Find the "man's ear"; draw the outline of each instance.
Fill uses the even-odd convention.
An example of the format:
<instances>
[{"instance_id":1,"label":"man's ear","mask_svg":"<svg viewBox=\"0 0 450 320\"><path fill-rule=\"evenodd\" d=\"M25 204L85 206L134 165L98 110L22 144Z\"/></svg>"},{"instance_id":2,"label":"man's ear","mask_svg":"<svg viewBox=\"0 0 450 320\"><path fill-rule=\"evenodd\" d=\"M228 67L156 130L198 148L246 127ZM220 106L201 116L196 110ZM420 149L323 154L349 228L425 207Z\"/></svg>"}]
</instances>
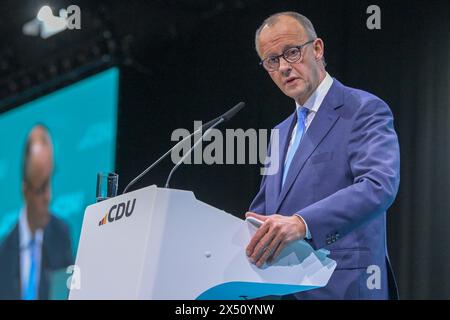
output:
<instances>
[{"instance_id":1,"label":"man's ear","mask_svg":"<svg viewBox=\"0 0 450 320\"><path fill-rule=\"evenodd\" d=\"M324 55L324 43L321 38L317 38L313 44L314 45L314 49L315 59L317 60L321 60Z\"/></svg>"},{"instance_id":2,"label":"man's ear","mask_svg":"<svg viewBox=\"0 0 450 320\"><path fill-rule=\"evenodd\" d=\"M25 181L22 181L22 193L24 198L28 197L27 196L28 191L27 188Z\"/></svg>"}]
</instances>

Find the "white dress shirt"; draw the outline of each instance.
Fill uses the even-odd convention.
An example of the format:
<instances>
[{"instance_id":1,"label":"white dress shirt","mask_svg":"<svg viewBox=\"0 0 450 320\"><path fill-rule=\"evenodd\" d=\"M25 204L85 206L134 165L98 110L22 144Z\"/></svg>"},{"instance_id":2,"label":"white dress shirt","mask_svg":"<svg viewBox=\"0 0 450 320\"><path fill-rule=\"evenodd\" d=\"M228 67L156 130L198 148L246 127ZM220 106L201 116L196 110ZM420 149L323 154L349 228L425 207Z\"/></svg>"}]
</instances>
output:
<instances>
[{"instance_id":1,"label":"white dress shirt","mask_svg":"<svg viewBox=\"0 0 450 320\"><path fill-rule=\"evenodd\" d=\"M27 288L28 284L30 270L31 264L31 253L30 242L32 238L32 235L28 224L26 207L21 210L19 221L19 245L20 251L20 269L22 296ZM36 256L36 265L37 279L36 288L38 291L40 276L42 251L43 233L43 229L39 229L35 231L35 238L36 244L38 248ZM35 294L38 295L38 292Z\"/></svg>"},{"instance_id":2,"label":"white dress shirt","mask_svg":"<svg viewBox=\"0 0 450 320\"><path fill-rule=\"evenodd\" d=\"M322 81L317 88L307 100L304 105L299 105L296 101L296 110L298 111L299 108L304 107L308 109L308 114L306 120L304 134L306 134L306 132L312 122L322 103L325 97L332 85L333 80L327 72L325 77ZM297 128L297 124L295 124L291 137L287 152L288 154L296 136ZM308 227L306 223L298 213L297 215L304 223L306 227L306 238L310 240L311 235Z\"/></svg>"}]
</instances>

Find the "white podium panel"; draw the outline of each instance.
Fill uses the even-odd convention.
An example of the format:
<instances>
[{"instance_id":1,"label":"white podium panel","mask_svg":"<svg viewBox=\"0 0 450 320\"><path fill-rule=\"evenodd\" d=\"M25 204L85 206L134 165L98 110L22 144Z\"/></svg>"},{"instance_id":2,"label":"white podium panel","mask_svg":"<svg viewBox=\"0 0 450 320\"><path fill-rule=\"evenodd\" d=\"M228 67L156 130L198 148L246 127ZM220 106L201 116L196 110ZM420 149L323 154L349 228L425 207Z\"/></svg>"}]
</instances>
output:
<instances>
[{"instance_id":1,"label":"white podium panel","mask_svg":"<svg viewBox=\"0 0 450 320\"><path fill-rule=\"evenodd\" d=\"M295 242L285 248L278 259L272 265L259 268L249 262L245 253L245 249L256 228L250 223L195 199L192 192L151 186L89 206L85 212L76 261L80 288L71 290L69 299L248 299L270 295L282 295L325 286L336 266L336 262L328 258L325 250L314 251L305 241Z\"/></svg>"}]
</instances>

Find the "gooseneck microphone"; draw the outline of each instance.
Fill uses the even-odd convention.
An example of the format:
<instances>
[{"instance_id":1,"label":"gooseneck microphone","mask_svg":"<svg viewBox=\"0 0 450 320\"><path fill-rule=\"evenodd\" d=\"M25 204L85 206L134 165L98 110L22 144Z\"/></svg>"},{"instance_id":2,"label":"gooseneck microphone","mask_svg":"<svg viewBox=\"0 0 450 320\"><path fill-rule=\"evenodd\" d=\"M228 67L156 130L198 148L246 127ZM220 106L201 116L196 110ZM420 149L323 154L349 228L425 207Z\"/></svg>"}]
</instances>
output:
<instances>
[{"instance_id":1,"label":"gooseneck microphone","mask_svg":"<svg viewBox=\"0 0 450 320\"><path fill-rule=\"evenodd\" d=\"M223 122L230 120L236 114L245 106L245 102L239 102L239 103L226 112L222 115L206 123L199 128L195 131L177 143L158 159L135 178L124 188L123 194L125 194L129 189L132 186L144 176L154 167L170 154L173 150L196 133L206 130L202 136L187 153L183 157L175 166L171 171L166 182L166 187L168 186L171 177L176 169L192 151L207 134L216 126Z\"/></svg>"},{"instance_id":2,"label":"gooseneck microphone","mask_svg":"<svg viewBox=\"0 0 450 320\"><path fill-rule=\"evenodd\" d=\"M177 163L172 169L169 174L165 184L165 188L169 188L170 179L175 171L182 163L191 153L203 140L210 132L211 130L221 123L224 122L224 118L219 118L211 127L206 130L198 140L186 153Z\"/></svg>"},{"instance_id":3,"label":"gooseneck microphone","mask_svg":"<svg viewBox=\"0 0 450 320\"><path fill-rule=\"evenodd\" d=\"M199 139L177 163L172 169L169 174L164 188L169 188L170 179L175 171L191 153L203 140L203 138L207 136L211 131L215 127L221 123L229 120L235 116L246 104L243 102L238 103L238 104L221 116L207 123L208 126L211 122L213 123Z\"/></svg>"}]
</instances>

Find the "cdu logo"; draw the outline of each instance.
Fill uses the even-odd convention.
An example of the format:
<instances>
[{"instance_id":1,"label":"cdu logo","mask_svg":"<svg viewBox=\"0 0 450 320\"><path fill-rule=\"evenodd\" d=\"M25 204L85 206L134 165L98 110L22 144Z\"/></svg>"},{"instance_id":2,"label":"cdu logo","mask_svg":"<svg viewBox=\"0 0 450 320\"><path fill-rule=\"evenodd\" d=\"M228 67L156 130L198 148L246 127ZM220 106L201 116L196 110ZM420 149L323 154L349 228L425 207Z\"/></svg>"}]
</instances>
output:
<instances>
[{"instance_id":1,"label":"cdu logo","mask_svg":"<svg viewBox=\"0 0 450 320\"><path fill-rule=\"evenodd\" d=\"M127 203L123 202L112 206L107 214L100 220L98 225L100 226L104 225L109 222L110 223L119 220L124 216L129 218L132 214L134 210L136 199L133 199L132 204L130 199ZM130 208L130 204L131 202L131 206Z\"/></svg>"}]
</instances>

